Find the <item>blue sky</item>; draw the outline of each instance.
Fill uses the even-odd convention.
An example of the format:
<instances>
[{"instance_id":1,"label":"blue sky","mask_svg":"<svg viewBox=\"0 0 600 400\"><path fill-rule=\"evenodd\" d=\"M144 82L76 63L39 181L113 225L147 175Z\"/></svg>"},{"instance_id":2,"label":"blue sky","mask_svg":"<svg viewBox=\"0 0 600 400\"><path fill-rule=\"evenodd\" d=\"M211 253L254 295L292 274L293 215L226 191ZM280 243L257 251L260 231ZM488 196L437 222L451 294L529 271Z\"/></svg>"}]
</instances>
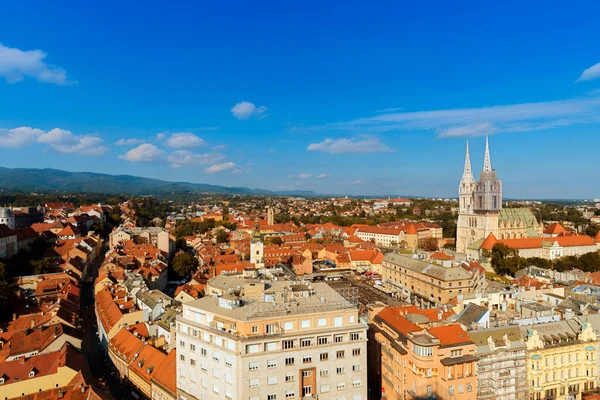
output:
<instances>
[{"instance_id":1,"label":"blue sky","mask_svg":"<svg viewBox=\"0 0 600 400\"><path fill-rule=\"evenodd\" d=\"M555 3L471 1L454 8L446 2L226 2L192 2L188 4L101 2L39 2L4 3L0 33L0 165L101 172L278 190L309 189L322 193L456 196L464 158L465 141L469 138L474 172L482 169L484 134L490 134L492 162L504 184L505 197L576 198L600 197L598 166L600 143L600 31L598 2Z\"/></svg>"}]
</instances>

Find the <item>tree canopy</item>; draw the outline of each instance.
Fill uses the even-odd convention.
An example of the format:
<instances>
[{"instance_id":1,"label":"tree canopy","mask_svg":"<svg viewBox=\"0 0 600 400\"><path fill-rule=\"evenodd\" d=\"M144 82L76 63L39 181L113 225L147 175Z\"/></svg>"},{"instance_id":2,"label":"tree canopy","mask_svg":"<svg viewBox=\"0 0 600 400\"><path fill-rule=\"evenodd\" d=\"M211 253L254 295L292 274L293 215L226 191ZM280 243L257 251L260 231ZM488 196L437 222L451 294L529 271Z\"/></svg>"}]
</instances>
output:
<instances>
[{"instance_id":1,"label":"tree canopy","mask_svg":"<svg viewBox=\"0 0 600 400\"><path fill-rule=\"evenodd\" d=\"M177 276L181 278L185 278L189 277L192 273L197 268L199 263L197 259L192 254L185 252L180 252L175 255L172 264L172 270Z\"/></svg>"}]
</instances>

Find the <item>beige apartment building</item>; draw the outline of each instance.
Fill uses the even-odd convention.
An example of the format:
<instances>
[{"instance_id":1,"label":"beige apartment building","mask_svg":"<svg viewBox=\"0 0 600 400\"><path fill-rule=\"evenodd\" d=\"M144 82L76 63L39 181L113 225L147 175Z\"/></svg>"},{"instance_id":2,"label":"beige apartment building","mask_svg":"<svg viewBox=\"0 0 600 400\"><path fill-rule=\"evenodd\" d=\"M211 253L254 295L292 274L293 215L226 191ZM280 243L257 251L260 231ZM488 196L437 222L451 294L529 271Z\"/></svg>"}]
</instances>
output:
<instances>
[{"instance_id":1,"label":"beige apartment building","mask_svg":"<svg viewBox=\"0 0 600 400\"><path fill-rule=\"evenodd\" d=\"M182 315L177 317L177 381L179 400L206 399L260 400L305 399L367 400L367 363L366 359L367 325L360 320L357 307L346 300L326 284L285 281L246 279L240 276L219 276L220 286L227 285L230 289L220 296L209 296L184 304Z\"/></svg>"},{"instance_id":2,"label":"beige apartment building","mask_svg":"<svg viewBox=\"0 0 600 400\"><path fill-rule=\"evenodd\" d=\"M484 271L469 267L463 264L454 265L446 267L395 253L389 253L382 261L382 278L384 283L394 288L403 295L411 298L411 303L426 306L434 306L440 304L447 304L450 300L458 295L472 294L482 290L485 280Z\"/></svg>"}]
</instances>

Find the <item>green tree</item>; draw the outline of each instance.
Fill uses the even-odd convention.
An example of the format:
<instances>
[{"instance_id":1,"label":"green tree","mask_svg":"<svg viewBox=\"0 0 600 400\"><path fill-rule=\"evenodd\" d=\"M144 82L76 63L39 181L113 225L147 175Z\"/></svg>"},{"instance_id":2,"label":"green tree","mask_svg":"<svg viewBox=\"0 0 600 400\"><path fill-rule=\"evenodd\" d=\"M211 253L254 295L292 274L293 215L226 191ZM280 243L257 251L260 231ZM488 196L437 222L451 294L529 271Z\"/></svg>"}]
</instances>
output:
<instances>
[{"instance_id":1,"label":"green tree","mask_svg":"<svg viewBox=\"0 0 600 400\"><path fill-rule=\"evenodd\" d=\"M10 283L4 281L0 281L0 320L6 321L11 315L15 309L18 302L18 298L14 291L14 290Z\"/></svg>"},{"instance_id":2,"label":"green tree","mask_svg":"<svg viewBox=\"0 0 600 400\"><path fill-rule=\"evenodd\" d=\"M172 264L172 268L174 273L181 278L186 278L190 276L192 272L196 270L199 263L197 259L192 254L185 252L180 252L175 255Z\"/></svg>"},{"instance_id":3,"label":"green tree","mask_svg":"<svg viewBox=\"0 0 600 400\"><path fill-rule=\"evenodd\" d=\"M216 231L216 235L215 235L217 243L226 243L228 238L228 233L223 229L219 229Z\"/></svg>"},{"instance_id":4,"label":"green tree","mask_svg":"<svg viewBox=\"0 0 600 400\"><path fill-rule=\"evenodd\" d=\"M493 246L491 257L491 265L497 275L509 275L513 276L521 267L522 259L518 256L518 251L507 246L501 243L498 243Z\"/></svg>"},{"instance_id":5,"label":"green tree","mask_svg":"<svg viewBox=\"0 0 600 400\"><path fill-rule=\"evenodd\" d=\"M46 258L39 260L34 260L30 263L33 267L33 273L37 275L38 274L45 274L50 273L57 272L58 268L55 261L50 259Z\"/></svg>"},{"instance_id":6,"label":"green tree","mask_svg":"<svg viewBox=\"0 0 600 400\"><path fill-rule=\"evenodd\" d=\"M278 245L282 245L283 243L283 239L279 236L273 236L269 238L265 241L268 244Z\"/></svg>"}]
</instances>

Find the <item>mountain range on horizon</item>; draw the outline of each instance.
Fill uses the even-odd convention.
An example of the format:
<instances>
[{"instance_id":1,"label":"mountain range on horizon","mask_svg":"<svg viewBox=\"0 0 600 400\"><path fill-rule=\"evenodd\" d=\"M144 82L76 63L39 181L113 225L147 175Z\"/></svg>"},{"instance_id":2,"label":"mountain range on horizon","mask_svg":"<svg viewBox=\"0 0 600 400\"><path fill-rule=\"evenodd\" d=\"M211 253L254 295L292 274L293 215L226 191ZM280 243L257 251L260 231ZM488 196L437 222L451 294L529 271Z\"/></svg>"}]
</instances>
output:
<instances>
[{"instance_id":1,"label":"mountain range on horizon","mask_svg":"<svg viewBox=\"0 0 600 400\"><path fill-rule=\"evenodd\" d=\"M200 183L180 182L174 182L129 175L116 175L88 172L71 172L57 169L13 168L0 167L0 190L19 192L57 192L80 193L122 194L133 195L156 195L177 192L201 192L246 195L281 195L304 196L324 196L311 191L292 190L286 191L273 191L262 189L253 189L242 187L232 187Z\"/></svg>"}]
</instances>

